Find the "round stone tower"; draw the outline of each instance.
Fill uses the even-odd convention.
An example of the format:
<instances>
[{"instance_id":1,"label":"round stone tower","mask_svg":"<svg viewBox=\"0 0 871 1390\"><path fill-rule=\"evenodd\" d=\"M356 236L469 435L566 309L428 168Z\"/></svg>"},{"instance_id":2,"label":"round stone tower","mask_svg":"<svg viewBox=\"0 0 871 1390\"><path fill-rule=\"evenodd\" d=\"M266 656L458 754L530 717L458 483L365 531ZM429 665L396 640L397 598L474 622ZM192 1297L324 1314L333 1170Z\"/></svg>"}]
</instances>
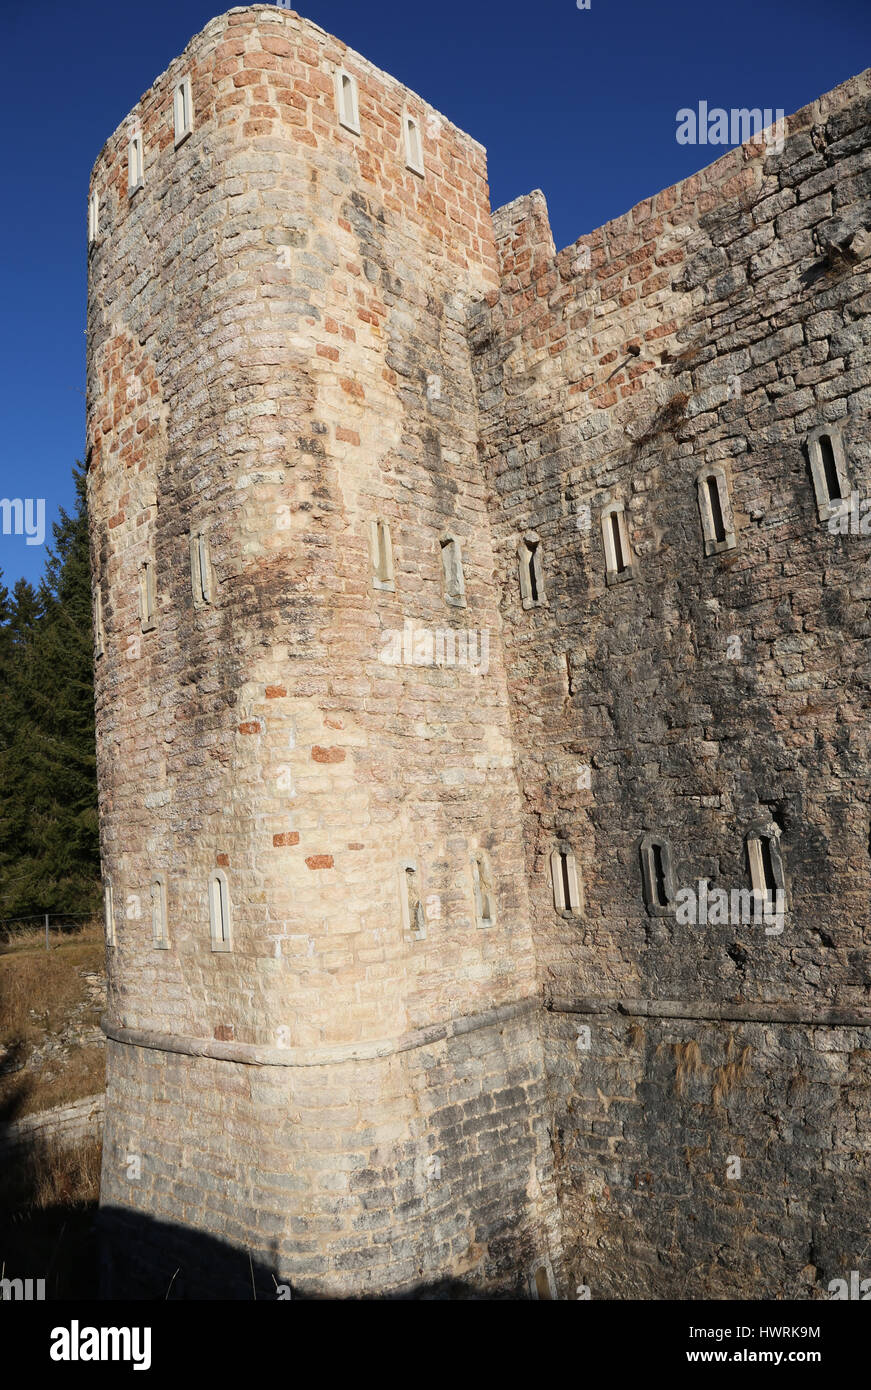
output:
<instances>
[{"instance_id":1,"label":"round stone tower","mask_svg":"<svg viewBox=\"0 0 871 1390\"><path fill-rule=\"evenodd\" d=\"M536 979L485 489L478 470L475 396L466 331L467 307L497 286L484 150L398 83L297 14L258 4L213 19L151 87L105 145L93 170L89 211L88 456L95 606L99 786L109 968L107 1113L102 1192L108 1294L219 1296L284 1285L309 1295L434 1291L556 1294L559 1268Z\"/></svg>"}]
</instances>

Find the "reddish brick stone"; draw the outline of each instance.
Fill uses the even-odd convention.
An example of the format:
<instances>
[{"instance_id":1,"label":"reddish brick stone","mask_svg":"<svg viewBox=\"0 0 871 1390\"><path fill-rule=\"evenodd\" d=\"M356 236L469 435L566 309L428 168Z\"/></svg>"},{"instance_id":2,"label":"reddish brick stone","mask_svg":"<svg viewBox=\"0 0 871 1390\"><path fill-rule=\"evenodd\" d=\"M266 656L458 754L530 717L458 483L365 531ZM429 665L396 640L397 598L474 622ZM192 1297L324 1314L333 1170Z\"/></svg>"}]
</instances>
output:
<instances>
[{"instance_id":1,"label":"reddish brick stone","mask_svg":"<svg viewBox=\"0 0 871 1390\"><path fill-rule=\"evenodd\" d=\"M315 745L312 749L312 758L316 763L332 764L339 763L345 760L346 756L345 749L338 747L322 748Z\"/></svg>"}]
</instances>

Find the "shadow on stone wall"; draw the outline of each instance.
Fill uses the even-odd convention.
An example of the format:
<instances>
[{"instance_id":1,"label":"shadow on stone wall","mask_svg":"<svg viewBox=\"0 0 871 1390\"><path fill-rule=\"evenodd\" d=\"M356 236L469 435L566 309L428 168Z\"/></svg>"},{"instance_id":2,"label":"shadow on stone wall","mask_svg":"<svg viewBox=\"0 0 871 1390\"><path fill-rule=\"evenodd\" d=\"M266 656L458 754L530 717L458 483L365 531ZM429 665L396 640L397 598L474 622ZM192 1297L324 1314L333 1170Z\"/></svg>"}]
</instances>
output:
<instances>
[{"instance_id":1,"label":"shadow on stone wall","mask_svg":"<svg viewBox=\"0 0 871 1390\"><path fill-rule=\"evenodd\" d=\"M98 1207L101 1143L93 1138L69 1145L25 1133L14 1147L8 1147L0 1172L0 1266L6 1279L44 1279L46 1300L277 1301L281 1298L310 1301L331 1296L286 1285L279 1276L277 1251L266 1261L202 1231L118 1207ZM528 1297L525 1281L512 1288L486 1290L455 1278L420 1284L401 1293L367 1295L370 1300L499 1300ZM14 1100L0 1117L0 1143L14 1130L8 1119L19 1112Z\"/></svg>"},{"instance_id":2,"label":"shadow on stone wall","mask_svg":"<svg viewBox=\"0 0 871 1390\"><path fill-rule=\"evenodd\" d=\"M202 1232L115 1209L65 1203L21 1214L0 1211L0 1260L7 1278L46 1279L46 1300L239 1301L278 1301L289 1296L277 1274L277 1262L266 1262ZM373 1294L357 1301L489 1301L525 1297L525 1290L484 1292L460 1280L442 1280L393 1294ZM294 1301L313 1301L332 1296L300 1291L290 1284L289 1297Z\"/></svg>"},{"instance_id":3,"label":"shadow on stone wall","mask_svg":"<svg viewBox=\"0 0 871 1390\"><path fill-rule=\"evenodd\" d=\"M99 1134L65 1134L39 1122L56 1111L20 1117L34 1086L34 1077L23 1070L16 1084L8 1088L0 1107L0 1269L6 1279L45 1279L45 1299L97 1298L98 1287L96 1231L102 1148ZM23 1052L23 1044L11 1053L16 1061Z\"/></svg>"},{"instance_id":4,"label":"shadow on stone wall","mask_svg":"<svg viewBox=\"0 0 871 1390\"><path fill-rule=\"evenodd\" d=\"M206 1233L117 1208L101 1208L97 1221L100 1256L99 1297L107 1300L122 1299L184 1301L194 1300L277 1301L280 1297L310 1301L332 1296L299 1291L279 1278L277 1257L265 1262ZM491 1301L525 1297L525 1290L488 1292L459 1280L446 1279L392 1294L373 1294L357 1301L474 1300Z\"/></svg>"}]
</instances>

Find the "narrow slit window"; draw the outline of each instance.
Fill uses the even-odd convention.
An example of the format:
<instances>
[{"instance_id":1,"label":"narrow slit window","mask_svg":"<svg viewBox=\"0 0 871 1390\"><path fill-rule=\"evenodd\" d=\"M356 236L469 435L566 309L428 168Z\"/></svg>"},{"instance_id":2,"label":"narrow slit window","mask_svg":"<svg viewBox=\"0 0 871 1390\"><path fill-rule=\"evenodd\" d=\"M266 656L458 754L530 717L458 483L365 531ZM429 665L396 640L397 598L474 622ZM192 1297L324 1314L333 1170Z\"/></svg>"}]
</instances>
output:
<instances>
[{"instance_id":1,"label":"narrow slit window","mask_svg":"<svg viewBox=\"0 0 871 1390\"><path fill-rule=\"evenodd\" d=\"M551 874L555 908L562 916L576 916L583 912L583 895L576 860L570 845L565 842L559 842L551 855Z\"/></svg>"},{"instance_id":2,"label":"narrow slit window","mask_svg":"<svg viewBox=\"0 0 871 1390\"><path fill-rule=\"evenodd\" d=\"M615 569L618 574L622 574L626 570L626 565L623 553L622 541L618 513L612 513L610 519L615 560Z\"/></svg>"},{"instance_id":3,"label":"narrow slit window","mask_svg":"<svg viewBox=\"0 0 871 1390\"><path fill-rule=\"evenodd\" d=\"M149 560L143 562L140 568L140 619L141 631L145 633L153 630L155 626L155 593L154 570L153 562Z\"/></svg>"},{"instance_id":4,"label":"narrow slit window","mask_svg":"<svg viewBox=\"0 0 871 1390\"><path fill-rule=\"evenodd\" d=\"M736 536L731 506L729 485L725 471L719 466L713 465L700 470L697 476L698 499L704 540L705 555L712 555L736 547Z\"/></svg>"},{"instance_id":5,"label":"narrow slit window","mask_svg":"<svg viewBox=\"0 0 871 1390\"><path fill-rule=\"evenodd\" d=\"M630 555L625 518L625 510L622 502L614 502L604 508L602 514L602 526L606 565L606 583L612 583L632 579L634 573Z\"/></svg>"},{"instance_id":6,"label":"narrow slit window","mask_svg":"<svg viewBox=\"0 0 871 1390\"><path fill-rule=\"evenodd\" d=\"M419 175L424 175L424 167L422 138L420 125L416 117L406 111L403 120L406 166L411 170Z\"/></svg>"},{"instance_id":7,"label":"narrow slit window","mask_svg":"<svg viewBox=\"0 0 871 1390\"><path fill-rule=\"evenodd\" d=\"M706 480L713 523L714 539L721 544L725 539L725 530L717 480L714 476L709 476Z\"/></svg>"},{"instance_id":8,"label":"narrow slit window","mask_svg":"<svg viewBox=\"0 0 871 1390\"><path fill-rule=\"evenodd\" d=\"M116 935L113 886L110 878L104 876L104 920L107 946L112 947L116 946Z\"/></svg>"},{"instance_id":9,"label":"narrow slit window","mask_svg":"<svg viewBox=\"0 0 871 1390\"><path fill-rule=\"evenodd\" d=\"M552 1270L548 1260L546 1262L535 1267L528 1273L528 1286L531 1299L537 1301L556 1301L558 1296Z\"/></svg>"},{"instance_id":10,"label":"narrow slit window","mask_svg":"<svg viewBox=\"0 0 871 1390\"><path fill-rule=\"evenodd\" d=\"M371 523L370 537L373 572L373 584L375 588L388 591L395 591L392 543L389 525L383 518L379 518Z\"/></svg>"},{"instance_id":11,"label":"narrow slit window","mask_svg":"<svg viewBox=\"0 0 871 1390\"><path fill-rule=\"evenodd\" d=\"M128 147L128 192L130 196L143 186L144 179L143 174L144 165L143 154L143 137L141 132L136 132L130 136Z\"/></svg>"},{"instance_id":12,"label":"narrow slit window","mask_svg":"<svg viewBox=\"0 0 871 1390\"><path fill-rule=\"evenodd\" d=\"M190 76L185 76L175 85L173 100L174 126L174 141L176 148L192 133L193 125L193 117L191 87Z\"/></svg>"},{"instance_id":13,"label":"narrow slit window","mask_svg":"<svg viewBox=\"0 0 871 1390\"><path fill-rule=\"evenodd\" d=\"M212 951L231 951L231 936L230 903L227 880L225 874L220 870L212 875L209 885L209 902L211 941Z\"/></svg>"},{"instance_id":14,"label":"narrow slit window","mask_svg":"<svg viewBox=\"0 0 871 1390\"><path fill-rule=\"evenodd\" d=\"M152 880L151 889L152 934L154 949L169 949L166 883L161 875Z\"/></svg>"},{"instance_id":15,"label":"narrow slit window","mask_svg":"<svg viewBox=\"0 0 871 1390\"><path fill-rule=\"evenodd\" d=\"M655 843L652 847L652 853L654 877L654 898L658 906L663 906L667 904L665 889L665 875L663 863L662 847Z\"/></svg>"},{"instance_id":16,"label":"narrow slit window","mask_svg":"<svg viewBox=\"0 0 871 1390\"><path fill-rule=\"evenodd\" d=\"M94 635L95 657L99 660L105 653L105 634L101 588L98 583L95 590L94 613Z\"/></svg>"},{"instance_id":17,"label":"narrow slit window","mask_svg":"<svg viewBox=\"0 0 871 1390\"><path fill-rule=\"evenodd\" d=\"M450 606L466 607L464 576L462 563L461 544L457 537L449 534L442 537L440 542L446 601Z\"/></svg>"},{"instance_id":18,"label":"narrow slit window","mask_svg":"<svg viewBox=\"0 0 871 1390\"><path fill-rule=\"evenodd\" d=\"M407 940L421 940L426 938L425 917L421 892L419 875L416 862L407 859L400 866L400 881L401 911L403 931Z\"/></svg>"},{"instance_id":19,"label":"narrow slit window","mask_svg":"<svg viewBox=\"0 0 871 1390\"><path fill-rule=\"evenodd\" d=\"M819 519L824 521L841 512L850 495L850 489L842 428L838 423L820 427L807 436L807 448Z\"/></svg>"},{"instance_id":20,"label":"narrow slit window","mask_svg":"<svg viewBox=\"0 0 871 1390\"><path fill-rule=\"evenodd\" d=\"M821 435L819 439L819 446L822 460L827 493L829 501L840 500L841 496L841 485L838 475L834 452L831 439L828 435Z\"/></svg>"},{"instance_id":21,"label":"narrow slit window","mask_svg":"<svg viewBox=\"0 0 871 1390\"><path fill-rule=\"evenodd\" d=\"M522 604L525 609L544 605L546 601L544 591L541 542L537 533L529 532L518 543L517 550Z\"/></svg>"},{"instance_id":22,"label":"narrow slit window","mask_svg":"<svg viewBox=\"0 0 871 1390\"><path fill-rule=\"evenodd\" d=\"M767 837L762 837L759 842L761 853L764 885L766 893L770 895L775 891L778 885L775 877L771 847L771 840Z\"/></svg>"},{"instance_id":23,"label":"narrow slit window","mask_svg":"<svg viewBox=\"0 0 871 1390\"><path fill-rule=\"evenodd\" d=\"M483 928L492 926L495 920L495 901L490 863L485 851L477 851L472 860L472 872L475 908L477 925Z\"/></svg>"},{"instance_id":24,"label":"narrow slit window","mask_svg":"<svg viewBox=\"0 0 871 1390\"><path fill-rule=\"evenodd\" d=\"M572 899L571 888L568 865L568 855L564 853L560 853L560 864L562 893L563 899L567 907L571 907Z\"/></svg>"},{"instance_id":25,"label":"narrow slit window","mask_svg":"<svg viewBox=\"0 0 871 1390\"><path fill-rule=\"evenodd\" d=\"M544 1301L551 1301L551 1294L547 1271L544 1266L539 1266L535 1273L535 1279L536 1299Z\"/></svg>"},{"instance_id":26,"label":"narrow slit window","mask_svg":"<svg viewBox=\"0 0 871 1390\"><path fill-rule=\"evenodd\" d=\"M88 207L88 238L89 244L93 244L98 238L99 234L100 201L99 194L96 190L90 196Z\"/></svg>"},{"instance_id":27,"label":"narrow slit window","mask_svg":"<svg viewBox=\"0 0 871 1390\"><path fill-rule=\"evenodd\" d=\"M336 88L339 122L345 128L356 134L360 134L358 88L356 79L344 69L340 69L337 74Z\"/></svg>"},{"instance_id":28,"label":"narrow slit window","mask_svg":"<svg viewBox=\"0 0 871 1390\"><path fill-rule=\"evenodd\" d=\"M650 915L664 915L672 911L675 895L671 858L671 848L667 840L647 836L643 839L640 846L643 888L646 907Z\"/></svg>"},{"instance_id":29,"label":"narrow slit window","mask_svg":"<svg viewBox=\"0 0 871 1390\"><path fill-rule=\"evenodd\" d=\"M775 912L782 913L786 907L786 888L783 861L780 843L780 827L773 823L754 827L748 834L746 842L751 881L755 902L762 905L763 911L768 914Z\"/></svg>"},{"instance_id":30,"label":"narrow slit window","mask_svg":"<svg viewBox=\"0 0 871 1390\"><path fill-rule=\"evenodd\" d=\"M209 542L207 533L200 531L191 533L190 548L192 589L195 606L209 605L212 600L212 574Z\"/></svg>"}]
</instances>

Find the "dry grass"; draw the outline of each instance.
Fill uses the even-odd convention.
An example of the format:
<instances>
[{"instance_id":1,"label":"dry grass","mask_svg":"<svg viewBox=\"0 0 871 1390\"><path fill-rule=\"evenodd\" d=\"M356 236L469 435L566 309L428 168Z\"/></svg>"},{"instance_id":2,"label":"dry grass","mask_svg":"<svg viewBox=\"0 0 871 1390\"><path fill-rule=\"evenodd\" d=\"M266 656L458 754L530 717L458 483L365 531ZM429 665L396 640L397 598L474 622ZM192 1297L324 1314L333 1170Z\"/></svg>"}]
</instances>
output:
<instances>
[{"instance_id":1,"label":"dry grass","mask_svg":"<svg viewBox=\"0 0 871 1390\"><path fill-rule=\"evenodd\" d=\"M98 1045L71 1048L56 1067L47 1067L23 1087L20 1073L0 1080L0 1112L10 1124L38 1112L69 1104L84 1097L103 1093L106 1083L105 1048ZM21 1088L17 1094L5 1095L2 1081L6 1080L17 1081Z\"/></svg>"},{"instance_id":2,"label":"dry grass","mask_svg":"<svg viewBox=\"0 0 871 1390\"><path fill-rule=\"evenodd\" d=\"M94 1220L99 1192L101 1141L90 1138L65 1148L43 1142L30 1148L23 1156L3 1164L0 1170L0 1262L9 1277L45 1277L49 1298L96 1298L99 1292Z\"/></svg>"},{"instance_id":3,"label":"dry grass","mask_svg":"<svg viewBox=\"0 0 871 1390\"><path fill-rule=\"evenodd\" d=\"M665 403L648 422L642 434L633 438L633 444L636 448L646 445L664 433L672 433L683 423L689 398L685 392L677 392ZM699 350L691 347L682 357Z\"/></svg>"},{"instance_id":4,"label":"dry grass","mask_svg":"<svg viewBox=\"0 0 871 1390\"><path fill-rule=\"evenodd\" d=\"M752 1050L751 1046L744 1046L739 1055L734 1035L730 1034L727 1045L724 1064L714 1070L714 1085L712 1095L712 1101L715 1106L722 1104L732 1091L743 1079L749 1066Z\"/></svg>"},{"instance_id":5,"label":"dry grass","mask_svg":"<svg viewBox=\"0 0 871 1390\"><path fill-rule=\"evenodd\" d=\"M688 1082L697 1077L706 1076L710 1071L712 1082L712 1102L714 1106L721 1106L737 1085L741 1083L749 1067L752 1050L751 1046L744 1046L740 1051L732 1033L727 1040L724 1063L710 1069L703 1061L699 1045L695 1040L668 1044L676 1065L675 1088L678 1096L683 1096ZM658 1052L667 1045L661 1043Z\"/></svg>"},{"instance_id":6,"label":"dry grass","mask_svg":"<svg viewBox=\"0 0 871 1390\"><path fill-rule=\"evenodd\" d=\"M102 927L90 925L65 936L48 951L44 950L44 939L40 933L26 931L0 947L0 1043L8 1046L36 1039L46 1033L59 1033L71 1010L83 997L81 971L103 972L105 957Z\"/></svg>"},{"instance_id":7,"label":"dry grass","mask_svg":"<svg viewBox=\"0 0 871 1390\"><path fill-rule=\"evenodd\" d=\"M51 950L86 942L99 942L105 939L101 917L94 917L75 925L51 927L49 935ZM40 949L45 951L45 935L44 926L40 924L29 927L0 927L0 956Z\"/></svg>"},{"instance_id":8,"label":"dry grass","mask_svg":"<svg viewBox=\"0 0 871 1390\"><path fill-rule=\"evenodd\" d=\"M91 1001L85 974L102 975L106 964L102 924L90 922L85 928L56 937L47 953L42 933L33 929L21 932L0 947L0 1044L8 1061L21 1067L0 1077L0 1119L13 1120L42 1109L71 1102L105 1089L104 1050L98 1045L73 1042L51 1051L46 1045L70 1032L87 1032L99 1027L99 1006ZM39 1055L29 1068L28 1061L39 1048Z\"/></svg>"},{"instance_id":9,"label":"dry grass","mask_svg":"<svg viewBox=\"0 0 871 1390\"><path fill-rule=\"evenodd\" d=\"M21 1157L4 1165L0 1177L0 1207L20 1215L55 1207L73 1208L94 1205L99 1196L102 1143L98 1138L89 1138L70 1145L62 1145L55 1141L41 1141L27 1148Z\"/></svg>"},{"instance_id":10,"label":"dry grass","mask_svg":"<svg viewBox=\"0 0 871 1390\"><path fill-rule=\"evenodd\" d=\"M704 1075L707 1069L703 1062L698 1042L694 1040L690 1040L684 1043L677 1043L671 1044L671 1050L676 1063L676 1088L678 1096L683 1095L688 1080Z\"/></svg>"}]
</instances>

